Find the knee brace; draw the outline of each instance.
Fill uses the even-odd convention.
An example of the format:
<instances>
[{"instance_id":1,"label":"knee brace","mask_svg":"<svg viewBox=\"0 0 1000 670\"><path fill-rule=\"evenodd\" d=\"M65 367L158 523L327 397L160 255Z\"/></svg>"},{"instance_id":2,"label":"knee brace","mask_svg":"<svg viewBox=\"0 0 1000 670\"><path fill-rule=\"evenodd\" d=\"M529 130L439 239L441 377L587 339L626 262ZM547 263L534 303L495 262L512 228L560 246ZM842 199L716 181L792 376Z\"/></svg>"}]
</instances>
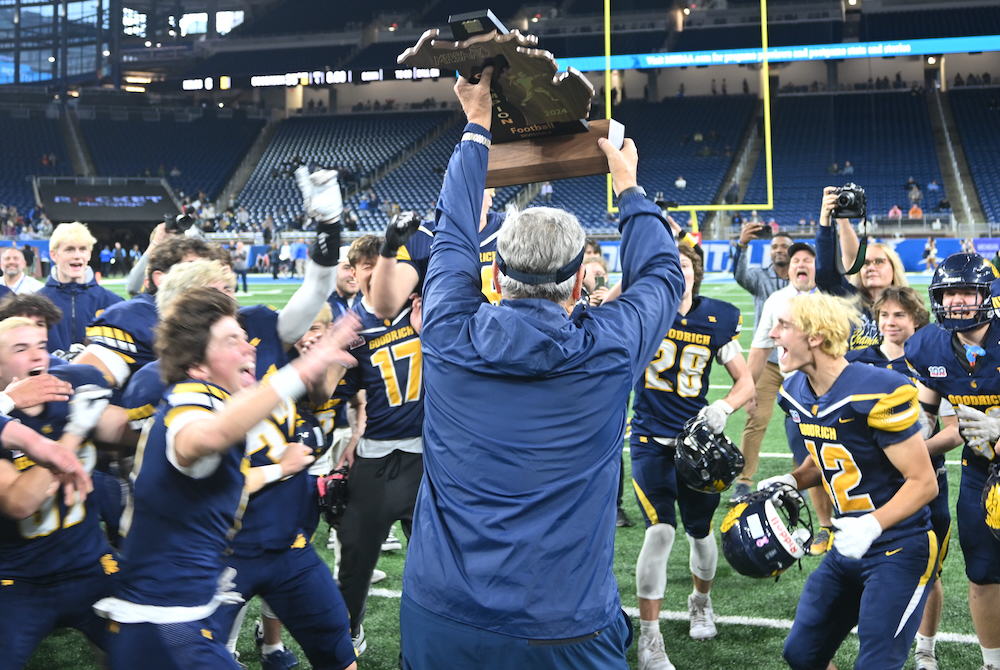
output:
<instances>
[{"instance_id":1,"label":"knee brace","mask_svg":"<svg viewBox=\"0 0 1000 670\"><path fill-rule=\"evenodd\" d=\"M712 532L703 538L695 538L688 536L690 547L690 569L692 574L700 579L707 581L713 580L716 573L718 558L718 545Z\"/></svg>"},{"instance_id":2,"label":"knee brace","mask_svg":"<svg viewBox=\"0 0 1000 670\"><path fill-rule=\"evenodd\" d=\"M655 524L646 529L644 541L637 561L636 574L637 596L644 599L653 600L663 599L666 583L666 571L667 561L674 542L676 529L672 526L665 524Z\"/></svg>"}]
</instances>

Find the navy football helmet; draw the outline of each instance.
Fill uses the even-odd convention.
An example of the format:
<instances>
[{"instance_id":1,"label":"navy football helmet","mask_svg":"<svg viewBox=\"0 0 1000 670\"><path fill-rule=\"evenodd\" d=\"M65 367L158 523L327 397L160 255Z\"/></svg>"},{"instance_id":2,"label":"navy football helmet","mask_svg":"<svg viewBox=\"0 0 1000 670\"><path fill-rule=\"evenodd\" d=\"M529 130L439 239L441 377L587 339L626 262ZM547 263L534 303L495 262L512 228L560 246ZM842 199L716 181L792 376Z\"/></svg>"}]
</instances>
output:
<instances>
[{"instance_id":1,"label":"navy football helmet","mask_svg":"<svg viewBox=\"0 0 1000 670\"><path fill-rule=\"evenodd\" d=\"M989 474L982 497L982 503L985 513L985 518L986 524L995 537L1000 541L1000 463L993 462L989 469Z\"/></svg>"},{"instance_id":2,"label":"navy football helmet","mask_svg":"<svg viewBox=\"0 0 1000 670\"><path fill-rule=\"evenodd\" d=\"M331 527L337 527L344 514L348 500L348 481L349 469L346 465L324 477L319 477L317 482L319 505L320 510Z\"/></svg>"},{"instance_id":3,"label":"navy football helmet","mask_svg":"<svg viewBox=\"0 0 1000 670\"><path fill-rule=\"evenodd\" d=\"M1000 276L994 266L981 255L973 253L957 253L949 256L938 265L928 289L932 311L938 325L948 331L957 332L970 330L989 322L994 310L993 296L998 295L993 289L993 284ZM956 318L944 307L943 300L945 291L954 288L975 289L983 298L976 308L968 308L966 314L969 318Z\"/></svg>"},{"instance_id":4,"label":"navy football helmet","mask_svg":"<svg viewBox=\"0 0 1000 670\"><path fill-rule=\"evenodd\" d=\"M808 507L798 491L784 484L773 484L767 488L742 497L728 513L721 524L723 554L732 567L742 575L754 578L777 577L807 554L813 535L812 517Z\"/></svg>"},{"instance_id":5,"label":"navy football helmet","mask_svg":"<svg viewBox=\"0 0 1000 670\"><path fill-rule=\"evenodd\" d=\"M733 442L721 433L713 434L703 419L697 416L688 420L676 440L675 466L678 479L690 488L703 493L717 493L727 489L737 478L743 469L745 462L743 455Z\"/></svg>"},{"instance_id":6,"label":"navy football helmet","mask_svg":"<svg viewBox=\"0 0 1000 670\"><path fill-rule=\"evenodd\" d=\"M297 410L297 417L295 425L295 433L292 441L300 443L312 449L312 455L317 459L325 453L331 445L327 444L325 434L317 418L309 411L299 406Z\"/></svg>"}]
</instances>

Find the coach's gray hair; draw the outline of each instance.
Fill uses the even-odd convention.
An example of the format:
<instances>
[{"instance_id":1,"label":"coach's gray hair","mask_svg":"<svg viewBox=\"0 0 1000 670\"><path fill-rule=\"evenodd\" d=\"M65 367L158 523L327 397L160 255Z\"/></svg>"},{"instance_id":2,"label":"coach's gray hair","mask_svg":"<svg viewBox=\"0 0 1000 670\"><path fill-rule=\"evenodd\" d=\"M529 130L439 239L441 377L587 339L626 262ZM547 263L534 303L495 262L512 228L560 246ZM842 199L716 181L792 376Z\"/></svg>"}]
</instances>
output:
<instances>
[{"instance_id":1,"label":"coach's gray hair","mask_svg":"<svg viewBox=\"0 0 1000 670\"><path fill-rule=\"evenodd\" d=\"M512 270L530 274L545 274L554 273L575 258L583 247L586 234L575 216L560 209L545 207L535 207L522 211L512 207L507 212L506 220L500 231L497 243L498 252ZM571 297L576 278L576 274L560 283L550 283L534 285L526 284L506 276L501 272L499 276L502 297L506 299L543 299L562 304Z\"/></svg>"}]
</instances>

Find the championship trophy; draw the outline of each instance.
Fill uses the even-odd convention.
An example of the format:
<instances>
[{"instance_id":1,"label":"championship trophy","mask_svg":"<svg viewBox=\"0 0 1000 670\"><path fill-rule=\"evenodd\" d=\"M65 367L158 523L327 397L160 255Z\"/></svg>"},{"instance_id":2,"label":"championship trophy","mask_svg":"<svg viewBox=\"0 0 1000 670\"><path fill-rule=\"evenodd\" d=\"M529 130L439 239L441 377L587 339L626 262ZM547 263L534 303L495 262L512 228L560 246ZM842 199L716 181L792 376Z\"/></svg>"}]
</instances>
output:
<instances>
[{"instance_id":1,"label":"championship trophy","mask_svg":"<svg viewBox=\"0 0 1000 670\"><path fill-rule=\"evenodd\" d=\"M494 66L491 87L493 116L491 130L492 136L486 186L496 187L608 173L607 159L596 143L600 137L608 137L620 149L624 138L624 126L613 120L587 121L595 88L580 72L572 68L561 74L551 53L537 48L537 37L507 30L489 10L449 16L454 41L440 40L437 28L426 31L414 46L407 49L396 58L399 64L416 68L455 69L469 81L478 81L485 66Z\"/></svg>"}]
</instances>

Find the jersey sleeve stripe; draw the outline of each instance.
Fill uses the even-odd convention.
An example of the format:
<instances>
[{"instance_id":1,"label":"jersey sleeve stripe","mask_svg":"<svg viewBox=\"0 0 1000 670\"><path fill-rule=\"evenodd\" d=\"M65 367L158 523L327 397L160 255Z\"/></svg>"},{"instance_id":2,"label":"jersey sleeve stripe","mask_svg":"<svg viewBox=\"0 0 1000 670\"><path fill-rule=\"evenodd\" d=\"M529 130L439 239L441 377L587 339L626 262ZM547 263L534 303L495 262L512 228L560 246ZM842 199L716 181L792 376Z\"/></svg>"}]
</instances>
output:
<instances>
[{"instance_id":1,"label":"jersey sleeve stripe","mask_svg":"<svg viewBox=\"0 0 1000 670\"><path fill-rule=\"evenodd\" d=\"M637 496L651 524L658 524L658 517L656 510L634 478L633 478L632 483Z\"/></svg>"},{"instance_id":2,"label":"jersey sleeve stripe","mask_svg":"<svg viewBox=\"0 0 1000 670\"><path fill-rule=\"evenodd\" d=\"M918 420L917 388L907 383L888 394L868 394L853 396L853 401L877 399L869 414L868 425L872 428L889 432L900 432L910 427Z\"/></svg>"}]
</instances>

